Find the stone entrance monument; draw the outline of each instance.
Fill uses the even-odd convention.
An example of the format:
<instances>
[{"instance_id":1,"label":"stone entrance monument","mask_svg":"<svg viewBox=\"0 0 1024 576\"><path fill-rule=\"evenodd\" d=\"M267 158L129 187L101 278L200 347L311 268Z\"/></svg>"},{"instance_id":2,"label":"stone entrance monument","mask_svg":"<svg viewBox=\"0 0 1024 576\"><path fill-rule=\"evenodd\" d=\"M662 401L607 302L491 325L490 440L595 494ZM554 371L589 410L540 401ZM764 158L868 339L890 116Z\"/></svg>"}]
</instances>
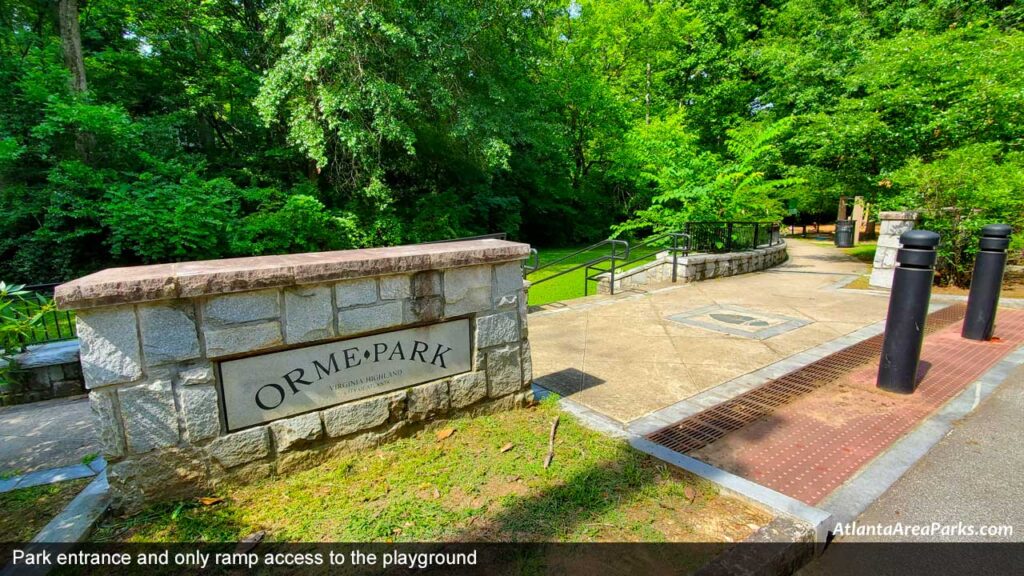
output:
<instances>
[{"instance_id":1,"label":"stone entrance monument","mask_svg":"<svg viewBox=\"0 0 1024 576\"><path fill-rule=\"evenodd\" d=\"M896 264L896 255L899 248L899 238L905 232L913 229L919 212L911 211L890 211L879 213L880 229L872 271L869 281L870 286L891 288Z\"/></svg>"},{"instance_id":2,"label":"stone entrance monument","mask_svg":"<svg viewBox=\"0 0 1024 576\"><path fill-rule=\"evenodd\" d=\"M528 245L490 239L438 244L170 264L106 270L57 287L55 298L60 308L76 310L84 379L98 423L116 507L132 509L147 501L188 496L227 480L250 480L313 464L331 453L376 445L415 430L427 421L457 414L509 409L529 402L532 377L521 261L529 255Z\"/></svg>"}]
</instances>

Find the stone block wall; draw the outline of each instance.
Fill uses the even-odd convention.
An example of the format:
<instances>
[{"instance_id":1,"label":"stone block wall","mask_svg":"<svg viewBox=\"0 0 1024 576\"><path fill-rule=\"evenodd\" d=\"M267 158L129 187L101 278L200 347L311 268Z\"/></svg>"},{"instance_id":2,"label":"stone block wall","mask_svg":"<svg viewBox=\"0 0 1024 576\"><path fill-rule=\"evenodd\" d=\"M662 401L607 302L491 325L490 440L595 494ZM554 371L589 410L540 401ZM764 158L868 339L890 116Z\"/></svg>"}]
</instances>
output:
<instances>
[{"instance_id":1,"label":"stone block wall","mask_svg":"<svg viewBox=\"0 0 1024 576\"><path fill-rule=\"evenodd\" d=\"M30 346L28 350L14 357L16 368L9 377L15 381L11 382L0 381L0 406L26 403L79 395L86 393L79 361L77 339Z\"/></svg>"},{"instance_id":2,"label":"stone block wall","mask_svg":"<svg viewBox=\"0 0 1024 576\"><path fill-rule=\"evenodd\" d=\"M788 258L785 242L779 245L747 251L721 254L700 254L678 257L676 262L677 282L685 283L763 270L785 262ZM672 282L672 255L666 251L658 254L655 260L616 275L615 292L661 283ZM609 274L599 276L598 294L610 294L611 278Z\"/></svg>"},{"instance_id":3,"label":"stone block wall","mask_svg":"<svg viewBox=\"0 0 1024 576\"><path fill-rule=\"evenodd\" d=\"M530 402L532 374L526 315L526 295L519 260L505 261L270 287L226 293L84 308L77 311L82 370L97 421L116 507L132 510L147 501L188 496L226 481L244 481L314 464L333 453L373 446L415 431L431 420L516 407ZM323 343L463 318L469 319L473 365L468 372L270 422L234 432L227 432L218 364L220 360ZM392 268L424 267L420 263ZM448 258L456 263L473 258Z\"/></svg>"}]
</instances>

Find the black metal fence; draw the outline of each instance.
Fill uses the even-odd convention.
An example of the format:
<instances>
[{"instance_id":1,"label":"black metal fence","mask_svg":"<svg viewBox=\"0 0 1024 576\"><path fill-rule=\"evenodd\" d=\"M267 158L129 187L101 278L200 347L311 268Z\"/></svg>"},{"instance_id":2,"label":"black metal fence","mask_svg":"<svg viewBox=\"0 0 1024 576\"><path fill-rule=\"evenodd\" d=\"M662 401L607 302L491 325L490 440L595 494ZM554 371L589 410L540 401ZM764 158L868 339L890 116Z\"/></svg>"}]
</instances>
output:
<instances>
[{"instance_id":1,"label":"black metal fence","mask_svg":"<svg viewBox=\"0 0 1024 576\"><path fill-rule=\"evenodd\" d=\"M77 337L74 312L68 311L61 311L51 307L42 316L39 322L27 333L20 337L22 345L36 344L54 341L68 340ZM11 306L23 315L34 315L44 308L42 303L30 298L16 302ZM53 293L57 283L24 286L24 290L36 293L42 297L46 303L52 303Z\"/></svg>"},{"instance_id":2,"label":"black metal fence","mask_svg":"<svg viewBox=\"0 0 1024 576\"><path fill-rule=\"evenodd\" d=\"M781 242L780 225L776 222L688 222L685 226L683 231L690 239L689 252L720 253L744 251L777 245Z\"/></svg>"}]
</instances>

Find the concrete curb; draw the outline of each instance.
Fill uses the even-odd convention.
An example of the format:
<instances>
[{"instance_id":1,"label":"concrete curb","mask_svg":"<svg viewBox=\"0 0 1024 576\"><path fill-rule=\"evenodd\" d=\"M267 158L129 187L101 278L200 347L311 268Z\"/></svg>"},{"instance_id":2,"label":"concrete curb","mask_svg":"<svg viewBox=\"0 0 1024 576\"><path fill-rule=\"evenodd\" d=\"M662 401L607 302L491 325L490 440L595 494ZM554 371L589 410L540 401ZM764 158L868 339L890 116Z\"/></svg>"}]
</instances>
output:
<instances>
[{"instance_id":1,"label":"concrete curb","mask_svg":"<svg viewBox=\"0 0 1024 576\"><path fill-rule=\"evenodd\" d=\"M596 431L625 439L636 449L715 483L728 491L765 506L777 514L776 519L756 532L746 541L754 543L776 543L780 545L729 549L697 573L704 575L743 573L774 575L793 573L823 551L836 524L852 522L948 434L956 422L970 414L1007 379L1013 370L1024 363L1024 347L1020 347L1007 355L978 379L872 461L815 507L647 440L645 435L792 370L794 365L802 365L880 333L884 327L883 321L857 331L718 386L690 399L665 408L625 425L572 400L560 399L560 406ZM930 312L943 308L949 304L933 303ZM801 526L808 527L804 539ZM551 393L542 389L541 396ZM779 539L789 539L788 545Z\"/></svg>"},{"instance_id":2,"label":"concrete curb","mask_svg":"<svg viewBox=\"0 0 1024 576\"><path fill-rule=\"evenodd\" d=\"M834 521L831 514L756 483L688 456L683 455L650 441L623 426L613 419L571 400L563 398L559 400L560 408L576 417L587 427L610 436L626 440L633 448L708 480L743 498L760 504L779 514L796 519L810 527L816 547L819 551L823 548ZM535 397L541 399L552 393L535 385Z\"/></svg>"},{"instance_id":3,"label":"concrete curb","mask_svg":"<svg viewBox=\"0 0 1024 576\"><path fill-rule=\"evenodd\" d=\"M54 553L70 551L80 542L87 538L109 506L111 501L106 473L104 470L32 539L29 545L25 547L25 552L38 552L44 550ZM13 566L9 564L0 571L0 576L45 576L56 566L41 565L33 566Z\"/></svg>"},{"instance_id":4,"label":"concrete curb","mask_svg":"<svg viewBox=\"0 0 1024 576\"><path fill-rule=\"evenodd\" d=\"M882 333L886 322L882 320L706 390L699 394L624 424L577 402L562 397L559 402L561 408L576 417L589 428L613 437L626 439L633 448L713 482L729 492L764 506L776 514L776 519L756 532L748 541L754 543L774 543L778 546L758 546L747 549L732 548L698 573L709 575L754 571L759 574L781 574L794 572L823 551L837 521L847 521L830 513L831 508L815 507L751 481L649 441L644 436L661 428L693 415L836 352ZM542 398L552 393L535 385L535 397ZM929 306L929 312L941 310L950 304L938 302ZM903 474L901 470L892 481Z\"/></svg>"},{"instance_id":5,"label":"concrete curb","mask_svg":"<svg viewBox=\"0 0 1024 576\"><path fill-rule=\"evenodd\" d=\"M813 559L816 553L813 532L802 523L790 518L778 516L743 542L748 546L735 546L723 552L706 565L695 572L695 576L731 576L739 574L751 576L773 576L793 574Z\"/></svg>"},{"instance_id":6,"label":"concrete curb","mask_svg":"<svg viewBox=\"0 0 1024 576\"><path fill-rule=\"evenodd\" d=\"M833 516L829 513L761 485L688 456L683 455L641 437L631 436L628 441L634 448L715 483L732 492L759 503L777 512L801 521L809 525L813 531L816 550L820 552L827 541L829 532L835 524Z\"/></svg>"},{"instance_id":7,"label":"concrete curb","mask_svg":"<svg viewBox=\"0 0 1024 576\"><path fill-rule=\"evenodd\" d=\"M55 517L33 538L32 543L76 543L82 541L89 535L99 519L107 509L111 501L106 472L102 472Z\"/></svg>"},{"instance_id":8,"label":"concrete curb","mask_svg":"<svg viewBox=\"0 0 1024 576\"><path fill-rule=\"evenodd\" d=\"M717 385L691 397L629 422L625 427L632 434L643 436L714 406L751 390L783 375L798 369L845 348L882 333L884 329L884 321L878 321L845 335L795 354L762 368Z\"/></svg>"},{"instance_id":9,"label":"concrete curb","mask_svg":"<svg viewBox=\"0 0 1024 576\"><path fill-rule=\"evenodd\" d=\"M79 464L36 471L4 480L0 480L0 493L37 486L95 476L106 469L106 461L101 456L86 464Z\"/></svg>"},{"instance_id":10,"label":"concrete curb","mask_svg":"<svg viewBox=\"0 0 1024 576\"><path fill-rule=\"evenodd\" d=\"M761 574L768 576L793 573L823 551L831 528L836 524L831 514L733 474L671 450L628 431L617 421L576 402L563 398L559 400L559 408L576 417L587 427L612 437L624 439L635 449L714 483L727 492L766 507L775 515L771 522L759 529L743 542L755 546L731 547L696 572L702 576L713 576L737 574ZM535 396L540 399L553 393L534 385Z\"/></svg>"}]
</instances>

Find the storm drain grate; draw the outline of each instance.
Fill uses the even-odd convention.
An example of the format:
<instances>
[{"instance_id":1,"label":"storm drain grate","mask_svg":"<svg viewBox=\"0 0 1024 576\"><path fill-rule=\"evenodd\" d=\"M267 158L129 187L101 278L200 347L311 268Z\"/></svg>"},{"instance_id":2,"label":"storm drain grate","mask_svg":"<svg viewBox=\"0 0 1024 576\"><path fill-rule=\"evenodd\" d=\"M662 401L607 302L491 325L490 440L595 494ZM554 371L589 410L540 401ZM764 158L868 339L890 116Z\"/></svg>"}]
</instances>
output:
<instances>
[{"instance_id":1,"label":"storm drain grate","mask_svg":"<svg viewBox=\"0 0 1024 576\"><path fill-rule=\"evenodd\" d=\"M709 409L647 435L647 439L680 453L685 453L699 449L770 414L776 409L786 405L804 395L840 379L849 372L879 359L883 343L883 335L879 334L823 358ZM966 304L956 304L930 314L925 326L926 335L962 320L966 310Z\"/></svg>"}]
</instances>

